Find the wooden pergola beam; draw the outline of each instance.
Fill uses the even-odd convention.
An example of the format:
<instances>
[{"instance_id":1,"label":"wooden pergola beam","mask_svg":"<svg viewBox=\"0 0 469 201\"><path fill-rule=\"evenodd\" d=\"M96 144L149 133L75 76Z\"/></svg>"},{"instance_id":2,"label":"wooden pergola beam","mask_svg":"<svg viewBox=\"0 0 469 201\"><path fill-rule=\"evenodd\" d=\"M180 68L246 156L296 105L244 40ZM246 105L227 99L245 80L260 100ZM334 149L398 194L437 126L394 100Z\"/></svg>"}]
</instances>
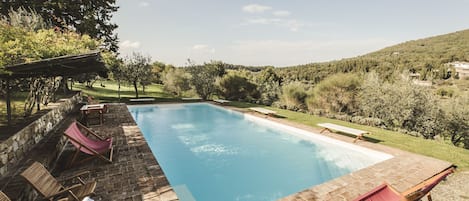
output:
<instances>
[{"instance_id":1,"label":"wooden pergola beam","mask_svg":"<svg viewBox=\"0 0 469 201\"><path fill-rule=\"evenodd\" d=\"M6 79L6 101L7 117L7 122L9 127L11 124L11 118L12 120L11 113L11 96L10 83L10 79Z\"/></svg>"}]
</instances>

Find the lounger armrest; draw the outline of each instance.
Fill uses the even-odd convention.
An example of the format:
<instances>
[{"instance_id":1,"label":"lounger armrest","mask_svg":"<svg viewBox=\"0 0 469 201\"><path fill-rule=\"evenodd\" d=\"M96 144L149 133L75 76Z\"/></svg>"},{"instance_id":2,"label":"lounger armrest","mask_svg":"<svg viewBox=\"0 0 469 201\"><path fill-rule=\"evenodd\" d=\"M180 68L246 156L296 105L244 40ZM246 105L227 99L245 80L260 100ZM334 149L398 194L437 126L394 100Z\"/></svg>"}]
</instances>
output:
<instances>
[{"instance_id":1,"label":"lounger armrest","mask_svg":"<svg viewBox=\"0 0 469 201\"><path fill-rule=\"evenodd\" d=\"M72 189L78 188L79 187L83 185L81 184L76 184L61 190L58 192L52 195L45 197L43 198L45 199L49 199L62 195L69 194L77 200L79 200L76 195L74 195L73 191L72 193Z\"/></svg>"}]
</instances>

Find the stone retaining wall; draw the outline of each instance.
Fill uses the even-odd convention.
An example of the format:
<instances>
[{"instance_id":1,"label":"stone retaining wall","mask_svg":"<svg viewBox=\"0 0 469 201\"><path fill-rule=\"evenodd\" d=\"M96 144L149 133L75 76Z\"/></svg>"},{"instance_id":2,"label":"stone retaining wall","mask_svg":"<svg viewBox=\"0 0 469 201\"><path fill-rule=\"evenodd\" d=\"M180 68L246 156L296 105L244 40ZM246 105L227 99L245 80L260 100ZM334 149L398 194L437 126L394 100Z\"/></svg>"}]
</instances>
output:
<instances>
[{"instance_id":1,"label":"stone retaining wall","mask_svg":"<svg viewBox=\"0 0 469 201\"><path fill-rule=\"evenodd\" d=\"M51 109L49 112L30 124L0 144L0 177L2 177L12 168L15 163L23 158L27 152L31 150L34 146L53 130L55 126L59 124L59 122L65 118L68 113L72 111L77 104L83 100L80 91L75 95L68 99L61 99L56 103L52 103L47 107ZM61 145L58 145L56 151L51 153L59 154Z\"/></svg>"}]
</instances>

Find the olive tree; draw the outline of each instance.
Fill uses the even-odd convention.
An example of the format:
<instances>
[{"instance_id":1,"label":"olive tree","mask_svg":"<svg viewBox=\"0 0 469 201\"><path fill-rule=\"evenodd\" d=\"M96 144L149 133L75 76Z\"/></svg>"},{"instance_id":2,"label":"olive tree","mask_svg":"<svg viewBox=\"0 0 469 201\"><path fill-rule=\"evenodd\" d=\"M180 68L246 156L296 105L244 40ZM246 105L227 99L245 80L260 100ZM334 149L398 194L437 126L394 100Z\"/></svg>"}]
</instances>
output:
<instances>
[{"instance_id":1,"label":"olive tree","mask_svg":"<svg viewBox=\"0 0 469 201\"><path fill-rule=\"evenodd\" d=\"M170 92L171 92L177 96L181 96L183 92L188 90L191 89L190 86L190 74L186 72L183 69L179 68L171 68L163 75L163 79L164 89Z\"/></svg>"},{"instance_id":2,"label":"olive tree","mask_svg":"<svg viewBox=\"0 0 469 201\"><path fill-rule=\"evenodd\" d=\"M417 85L408 80L396 79L393 83L380 81L375 74L370 74L365 80L360 93L359 104L363 115L368 117L379 118L389 127L394 128L402 128L407 130L416 132L426 138L432 138L442 131L442 127L443 113L439 105L435 96L429 88Z\"/></svg>"},{"instance_id":3,"label":"olive tree","mask_svg":"<svg viewBox=\"0 0 469 201\"><path fill-rule=\"evenodd\" d=\"M231 72L223 76L220 80L219 78L218 84L221 97L222 95L225 99L232 100L240 100L253 99L258 98L258 94L257 87L254 83L250 82L246 77L242 76L237 72Z\"/></svg>"},{"instance_id":4,"label":"olive tree","mask_svg":"<svg viewBox=\"0 0 469 201\"><path fill-rule=\"evenodd\" d=\"M469 94L464 94L461 96L456 98L447 104L445 108L446 109L445 128L445 134L449 137L451 141L454 145L459 146L463 144L464 148L469 149Z\"/></svg>"},{"instance_id":5,"label":"olive tree","mask_svg":"<svg viewBox=\"0 0 469 201\"><path fill-rule=\"evenodd\" d=\"M134 87L135 93L135 97L137 98L139 97L138 90L138 84L143 84L148 83L144 81L151 79L151 75L152 67L150 64L151 58L150 56L145 56L141 53L133 52L131 57L130 55L124 59L124 64L122 67L122 74L125 80L130 83Z\"/></svg>"},{"instance_id":6,"label":"olive tree","mask_svg":"<svg viewBox=\"0 0 469 201\"><path fill-rule=\"evenodd\" d=\"M216 79L224 75L225 74L224 63L216 61L212 61L203 65L196 65L190 64L192 65L186 68L191 75L191 83L194 88L196 93L204 100L206 100L212 95L216 92L216 87L215 83Z\"/></svg>"},{"instance_id":7,"label":"olive tree","mask_svg":"<svg viewBox=\"0 0 469 201\"><path fill-rule=\"evenodd\" d=\"M254 77L254 80L257 85L257 91L258 89L260 95L259 99L259 103L267 105L271 105L271 104L279 99L279 95L281 94L281 84L282 80L280 76L278 76L273 67L267 67L257 74L258 75Z\"/></svg>"}]
</instances>

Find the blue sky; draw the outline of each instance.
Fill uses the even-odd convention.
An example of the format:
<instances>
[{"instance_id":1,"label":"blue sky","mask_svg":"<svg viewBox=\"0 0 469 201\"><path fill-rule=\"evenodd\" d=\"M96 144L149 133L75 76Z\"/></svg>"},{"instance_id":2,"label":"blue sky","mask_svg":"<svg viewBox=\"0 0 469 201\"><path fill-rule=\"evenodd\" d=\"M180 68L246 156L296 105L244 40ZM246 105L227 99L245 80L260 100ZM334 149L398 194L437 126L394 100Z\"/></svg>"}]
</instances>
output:
<instances>
[{"instance_id":1,"label":"blue sky","mask_svg":"<svg viewBox=\"0 0 469 201\"><path fill-rule=\"evenodd\" d=\"M246 65L273 65L279 67L334 60L361 55L389 46L411 40L463 30L469 28L469 0L353 0L261 0L257 1L239 0L117 0L117 4L120 8L111 20L119 25L117 32L120 39L120 52L123 57L134 51L151 56L153 61L159 61L178 66L185 65L188 58L199 64L213 60L220 60L228 63Z\"/></svg>"}]
</instances>

